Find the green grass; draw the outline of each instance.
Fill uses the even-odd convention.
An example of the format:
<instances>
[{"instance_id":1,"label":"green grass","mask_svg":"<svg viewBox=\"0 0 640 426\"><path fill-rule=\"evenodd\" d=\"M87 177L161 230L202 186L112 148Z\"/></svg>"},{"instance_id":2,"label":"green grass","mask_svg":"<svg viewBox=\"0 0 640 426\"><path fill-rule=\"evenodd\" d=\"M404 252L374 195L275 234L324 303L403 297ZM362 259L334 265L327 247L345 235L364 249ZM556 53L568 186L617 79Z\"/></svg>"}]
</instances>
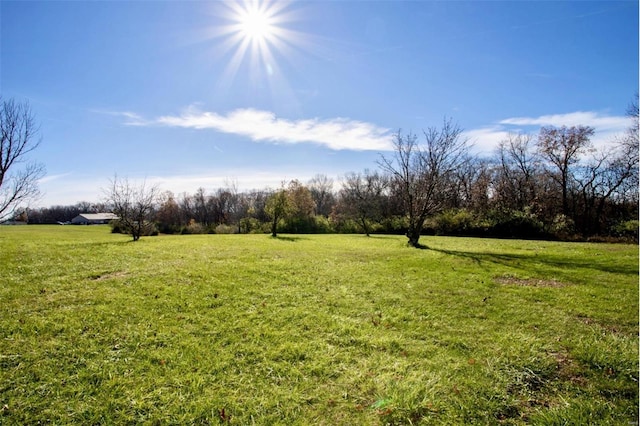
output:
<instances>
[{"instance_id":1,"label":"green grass","mask_svg":"<svg viewBox=\"0 0 640 426\"><path fill-rule=\"evenodd\" d=\"M110 234L107 227L0 227L0 424L280 424L284 425L483 424L627 424L638 420L638 246L619 245L423 237L427 250L408 249L405 237L344 235L285 236L277 239L264 235L207 235L146 237L134 244L126 236Z\"/></svg>"}]
</instances>

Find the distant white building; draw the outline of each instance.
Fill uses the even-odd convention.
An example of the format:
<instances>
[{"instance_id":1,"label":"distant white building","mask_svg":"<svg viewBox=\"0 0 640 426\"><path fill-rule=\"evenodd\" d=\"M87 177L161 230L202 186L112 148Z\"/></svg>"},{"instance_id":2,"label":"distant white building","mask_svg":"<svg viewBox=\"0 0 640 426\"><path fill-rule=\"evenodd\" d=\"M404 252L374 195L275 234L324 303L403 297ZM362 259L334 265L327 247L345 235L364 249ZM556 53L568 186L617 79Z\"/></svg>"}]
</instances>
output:
<instances>
[{"instance_id":1,"label":"distant white building","mask_svg":"<svg viewBox=\"0 0 640 426\"><path fill-rule=\"evenodd\" d=\"M113 220L117 220L119 217L112 213L82 213L71 220L71 224L83 224L87 225L92 224L104 224L108 223Z\"/></svg>"}]
</instances>

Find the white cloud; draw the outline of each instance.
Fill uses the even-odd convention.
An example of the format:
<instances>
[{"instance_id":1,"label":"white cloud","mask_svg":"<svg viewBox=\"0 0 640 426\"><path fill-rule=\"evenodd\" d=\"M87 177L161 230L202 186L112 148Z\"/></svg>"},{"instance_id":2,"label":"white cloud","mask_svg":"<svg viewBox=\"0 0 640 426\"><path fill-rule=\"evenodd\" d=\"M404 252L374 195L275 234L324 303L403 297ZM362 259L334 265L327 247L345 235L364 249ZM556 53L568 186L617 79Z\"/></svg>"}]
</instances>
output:
<instances>
[{"instance_id":1,"label":"white cloud","mask_svg":"<svg viewBox=\"0 0 640 426\"><path fill-rule=\"evenodd\" d=\"M65 177L71 175L71 172L67 172L69 173L65 173L53 175L47 175L42 178L38 180L38 184L42 185Z\"/></svg>"},{"instance_id":2,"label":"white cloud","mask_svg":"<svg viewBox=\"0 0 640 426\"><path fill-rule=\"evenodd\" d=\"M133 126L142 126L146 125L151 124L138 114L133 112L127 111L117 111L97 109L91 109L90 111L95 113L127 118L127 121L123 124Z\"/></svg>"},{"instance_id":3,"label":"white cloud","mask_svg":"<svg viewBox=\"0 0 640 426\"><path fill-rule=\"evenodd\" d=\"M595 147L601 149L611 145L616 136L625 132L629 124L629 119L625 116L612 116L590 111L580 111L571 113L563 114L545 115L537 117L514 117L501 120L493 125L470 130L463 133L474 145L477 152L484 154L491 154L502 140L505 140L509 133L521 133L537 134L541 126L569 127L582 125L594 127L595 133L591 140Z\"/></svg>"},{"instance_id":4,"label":"white cloud","mask_svg":"<svg viewBox=\"0 0 640 426\"><path fill-rule=\"evenodd\" d=\"M475 151L485 154L490 153L497 147L500 141L507 139L509 131L502 126L490 126L488 127L484 127L463 132L463 136L469 139L470 143L472 144Z\"/></svg>"},{"instance_id":5,"label":"white cloud","mask_svg":"<svg viewBox=\"0 0 640 426\"><path fill-rule=\"evenodd\" d=\"M627 116L612 116L602 115L596 112L584 111L563 114L547 115L533 118L531 117L522 117L510 118L500 121L499 124L510 125L541 126L568 126L568 127L581 125L593 127L600 131L614 130L618 131L627 127L629 123Z\"/></svg>"},{"instance_id":6,"label":"white cloud","mask_svg":"<svg viewBox=\"0 0 640 426\"><path fill-rule=\"evenodd\" d=\"M277 117L273 112L253 109L238 109L223 115L213 112L204 112L192 107L177 116L161 116L152 122L167 126L200 129L210 129L226 133L245 136L257 142L287 143L291 144L304 143L314 143L322 145L334 150L387 150L392 149L392 136L389 129L379 127L370 123L343 118L320 119L316 118L296 120L290 120ZM129 117L137 120L137 125L145 122L138 117Z\"/></svg>"}]
</instances>

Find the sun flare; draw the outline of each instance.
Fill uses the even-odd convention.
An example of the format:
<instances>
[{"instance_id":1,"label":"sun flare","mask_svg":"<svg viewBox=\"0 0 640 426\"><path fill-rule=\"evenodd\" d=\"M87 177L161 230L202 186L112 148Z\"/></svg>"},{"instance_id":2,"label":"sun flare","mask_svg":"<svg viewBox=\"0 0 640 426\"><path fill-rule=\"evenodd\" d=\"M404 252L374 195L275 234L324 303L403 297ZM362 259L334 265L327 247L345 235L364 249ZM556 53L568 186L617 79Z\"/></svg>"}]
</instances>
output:
<instances>
[{"instance_id":1,"label":"sun flare","mask_svg":"<svg viewBox=\"0 0 640 426\"><path fill-rule=\"evenodd\" d=\"M268 15L267 11L259 9L256 5L241 12L238 16L239 29L242 36L252 42L262 42L273 37L273 33L275 29L272 18Z\"/></svg>"},{"instance_id":2,"label":"sun flare","mask_svg":"<svg viewBox=\"0 0 640 426\"><path fill-rule=\"evenodd\" d=\"M306 34L294 29L301 18L300 7L287 0L238 0L219 3L226 9L221 14L226 24L218 27L218 35L224 40L219 46L218 54L223 55L227 63L219 84L221 88L230 86L239 74L246 76L249 87L265 87L264 83L268 84L271 93L277 93L279 97L284 97L283 93L290 93L284 70L305 47Z\"/></svg>"}]
</instances>

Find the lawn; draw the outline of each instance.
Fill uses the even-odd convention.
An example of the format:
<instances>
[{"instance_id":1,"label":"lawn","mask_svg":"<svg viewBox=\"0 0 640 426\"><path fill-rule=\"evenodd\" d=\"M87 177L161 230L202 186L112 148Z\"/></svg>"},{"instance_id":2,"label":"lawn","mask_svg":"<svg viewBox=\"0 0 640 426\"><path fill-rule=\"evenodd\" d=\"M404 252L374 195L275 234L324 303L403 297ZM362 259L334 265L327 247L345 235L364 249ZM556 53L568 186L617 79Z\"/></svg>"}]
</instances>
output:
<instances>
[{"instance_id":1,"label":"lawn","mask_svg":"<svg viewBox=\"0 0 640 426\"><path fill-rule=\"evenodd\" d=\"M404 236L288 235L275 239L265 235L205 235L148 237L134 243L102 226L25 226L0 228L0 424L257 424L261 425L506 424L629 424L638 421L638 245L623 245L432 237L423 237L424 250L408 248Z\"/></svg>"}]
</instances>

